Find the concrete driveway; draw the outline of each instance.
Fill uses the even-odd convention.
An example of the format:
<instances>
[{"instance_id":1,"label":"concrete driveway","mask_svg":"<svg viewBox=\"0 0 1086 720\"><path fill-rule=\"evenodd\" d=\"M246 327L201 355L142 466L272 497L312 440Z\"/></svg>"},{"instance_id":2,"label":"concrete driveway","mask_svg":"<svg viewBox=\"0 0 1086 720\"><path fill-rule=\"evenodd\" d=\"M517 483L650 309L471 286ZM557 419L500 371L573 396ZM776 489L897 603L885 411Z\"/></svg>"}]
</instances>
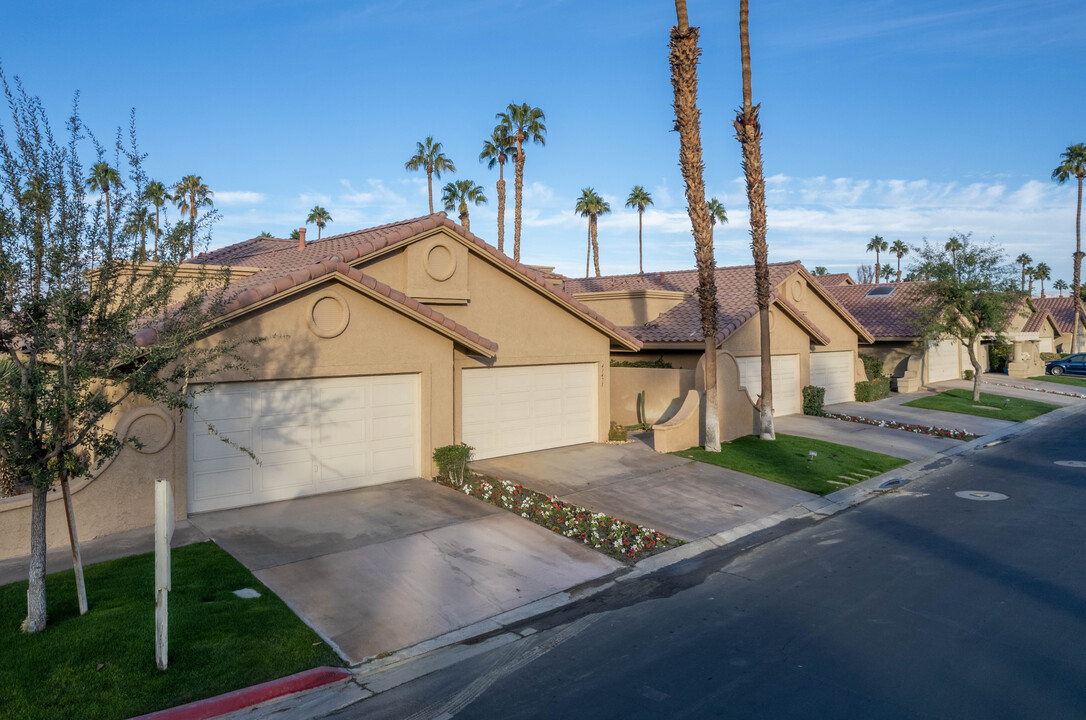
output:
<instances>
[{"instance_id":1,"label":"concrete driveway","mask_svg":"<svg viewBox=\"0 0 1086 720\"><path fill-rule=\"evenodd\" d=\"M189 521L245 565L353 665L373 656L413 645L613 572L622 565L606 556L504 511L432 482L415 479L361 489L191 516Z\"/></svg>"},{"instance_id":2,"label":"concrete driveway","mask_svg":"<svg viewBox=\"0 0 1086 720\"><path fill-rule=\"evenodd\" d=\"M624 444L588 444L478 461L470 466L477 472L518 483L561 500L645 526L688 541L720 533L817 497L787 486L729 470L654 451L641 441Z\"/></svg>"}]
</instances>

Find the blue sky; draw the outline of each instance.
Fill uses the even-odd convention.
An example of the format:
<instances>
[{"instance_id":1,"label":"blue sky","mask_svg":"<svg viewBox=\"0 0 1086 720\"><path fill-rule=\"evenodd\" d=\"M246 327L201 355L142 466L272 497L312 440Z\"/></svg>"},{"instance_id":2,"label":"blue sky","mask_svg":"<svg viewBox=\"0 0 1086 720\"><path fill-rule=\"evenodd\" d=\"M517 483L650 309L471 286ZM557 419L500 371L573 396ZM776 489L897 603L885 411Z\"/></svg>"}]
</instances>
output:
<instances>
[{"instance_id":1,"label":"blue sky","mask_svg":"<svg viewBox=\"0 0 1086 720\"><path fill-rule=\"evenodd\" d=\"M430 134L442 142L462 177L485 186L491 204L471 210L473 232L496 244L496 175L476 160L497 112L513 101L541 107L547 115L547 145L528 147L522 259L573 275L583 274L587 223L572 212L582 187L593 186L614 210L600 219L601 266L606 274L637 271L637 214L622 207L633 184L649 188L656 203L644 216L646 270L693 268L693 249L677 161L666 46L675 6L667 0L408 1L242 0L174 4L147 2L73 3L43 0L5 4L0 32L0 64L42 98L58 126L78 89L85 120L106 141L134 106L151 176L170 182L194 172L216 192L216 247L269 231L280 237L302 224L314 203L324 205L335 219L325 232L343 232L427 213L425 176L402 168L417 141ZM863 248L873 234L914 243L965 231L1000 242L1012 258L1025 251L1070 282L1076 188L1049 180L1063 148L1086 139L1086 65L1079 48L1086 8L1080 0L825 0L754 0L751 18L754 97L762 106L771 259L853 272L858 263L875 261ZM688 0L691 23L702 27L701 93L707 188L727 206L731 223L715 232L718 265L750 263L745 194L731 121L741 101L737 0ZM512 239L512 175L505 237Z\"/></svg>"}]
</instances>

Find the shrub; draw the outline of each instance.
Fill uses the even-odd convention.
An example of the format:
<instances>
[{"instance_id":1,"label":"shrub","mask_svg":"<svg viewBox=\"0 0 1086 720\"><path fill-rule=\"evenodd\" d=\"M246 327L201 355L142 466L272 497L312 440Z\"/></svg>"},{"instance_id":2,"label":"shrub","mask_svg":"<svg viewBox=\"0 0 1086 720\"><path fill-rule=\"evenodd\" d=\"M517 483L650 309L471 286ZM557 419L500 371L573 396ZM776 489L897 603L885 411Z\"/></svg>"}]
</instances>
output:
<instances>
[{"instance_id":1,"label":"shrub","mask_svg":"<svg viewBox=\"0 0 1086 720\"><path fill-rule=\"evenodd\" d=\"M1006 369L1012 349L1012 345L991 345L989 348L989 370L993 372L1002 372Z\"/></svg>"},{"instance_id":2,"label":"shrub","mask_svg":"<svg viewBox=\"0 0 1086 720\"><path fill-rule=\"evenodd\" d=\"M860 354L858 358L863 362L868 380L873 380L883 376L884 361L880 358L870 355Z\"/></svg>"},{"instance_id":3,"label":"shrub","mask_svg":"<svg viewBox=\"0 0 1086 720\"><path fill-rule=\"evenodd\" d=\"M614 442L625 442L628 438L626 429L621 425L617 423L612 423L608 435L608 440Z\"/></svg>"},{"instance_id":4,"label":"shrub","mask_svg":"<svg viewBox=\"0 0 1086 720\"><path fill-rule=\"evenodd\" d=\"M1061 353L1051 352L1040 352L1040 359L1045 362L1061 359L1062 355Z\"/></svg>"},{"instance_id":5,"label":"shrub","mask_svg":"<svg viewBox=\"0 0 1086 720\"><path fill-rule=\"evenodd\" d=\"M818 386L809 386L802 387L803 401L803 415L822 416L824 413L825 388Z\"/></svg>"},{"instance_id":6,"label":"shrub","mask_svg":"<svg viewBox=\"0 0 1086 720\"><path fill-rule=\"evenodd\" d=\"M467 466L474 448L466 444L459 444L443 446L435 449L433 455L433 460L438 466L440 474L456 484L463 484Z\"/></svg>"},{"instance_id":7,"label":"shrub","mask_svg":"<svg viewBox=\"0 0 1086 720\"><path fill-rule=\"evenodd\" d=\"M890 383L889 378L881 378L856 383L855 396L857 402L870 402L888 397L890 393Z\"/></svg>"},{"instance_id":8,"label":"shrub","mask_svg":"<svg viewBox=\"0 0 1086 720\"><path fill-rule=\"evenodd\" d=\"M974 380L974 370L970 369L963 370L963 378L966 380Z\"/></svg>"},{"instance_id":9,"label":"shrub","mask_svg":"<svg viewBox=\"0 0 1086 720\"><path fill-rule=\"evenodd\" d=\"M610 367L645 368L670 369L673 367L671 363L663 360L662 356L654 361L645 360L635 361L620 361L612 359L610 362Z\"/></svg>"}]
</instances>

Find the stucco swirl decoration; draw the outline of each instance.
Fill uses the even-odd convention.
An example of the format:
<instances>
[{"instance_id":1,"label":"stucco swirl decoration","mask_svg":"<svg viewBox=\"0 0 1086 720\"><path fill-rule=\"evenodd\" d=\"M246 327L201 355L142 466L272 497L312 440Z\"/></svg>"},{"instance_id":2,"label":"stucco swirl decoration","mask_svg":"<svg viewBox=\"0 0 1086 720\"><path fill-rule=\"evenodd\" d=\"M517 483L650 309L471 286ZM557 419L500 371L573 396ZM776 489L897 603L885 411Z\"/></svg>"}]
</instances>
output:
<instances>
[{"instance_id":1,"label":"stucco swirl decoration","mask_svg":"<svg viewBox=\"0 0 1086 720\"><path fill-rule=\"evenodd\" d=\"M338 293L329 291L321 294L314 299L307 316L307 322L311 331L320 338L333 338L343 333L350 321L350 311L346 300Z\"/></svg>"},{"instance_id":2,"label":"stucco swirl decoration","mask_svg":"<svg viewBox=\"0 0 1086 720\"><path fill-rule=\"evenodd\" d=\"M424 265L427 273L434 281L442 282L448 279L454 274L457 264L456 256L452 249L447 242L436 240L427 252Z\"/></svg>"},{"instance_id":3,"label":"stucco swirl decoration","mask_svg":"<svg viewBox=\"0 0 1086 720\"><path fill-rule=\"evenodd\" d=\"M135 437L139 442L139 447L132 445L133 449L142 454L147 455L157 454L166 448L172 440L175 432L175 424L171 416L161 409L156 407L145 407L134 410L124 417L117 430L117 436L123 440Z\"/></svg>"}]
</instances>

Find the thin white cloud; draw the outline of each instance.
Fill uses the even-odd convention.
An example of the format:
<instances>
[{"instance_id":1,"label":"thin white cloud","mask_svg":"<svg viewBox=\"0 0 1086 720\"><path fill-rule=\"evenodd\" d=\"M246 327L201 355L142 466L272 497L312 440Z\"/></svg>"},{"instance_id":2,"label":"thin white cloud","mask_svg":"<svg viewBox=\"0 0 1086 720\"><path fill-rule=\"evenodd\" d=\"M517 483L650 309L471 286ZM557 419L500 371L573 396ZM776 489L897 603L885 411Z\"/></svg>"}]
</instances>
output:
<instances>
[{"instance_id":1,"label":"thin white cloud","mask_svg":"<svg viewBox=\"0 0 1086 720\"><path fill-rule=\"evenodd\" d=\"M265 199L265 193L250 191L216 191L213 198L214 202L218 205L252 205L262 203Z\"/></svg>"}]
</instances>

